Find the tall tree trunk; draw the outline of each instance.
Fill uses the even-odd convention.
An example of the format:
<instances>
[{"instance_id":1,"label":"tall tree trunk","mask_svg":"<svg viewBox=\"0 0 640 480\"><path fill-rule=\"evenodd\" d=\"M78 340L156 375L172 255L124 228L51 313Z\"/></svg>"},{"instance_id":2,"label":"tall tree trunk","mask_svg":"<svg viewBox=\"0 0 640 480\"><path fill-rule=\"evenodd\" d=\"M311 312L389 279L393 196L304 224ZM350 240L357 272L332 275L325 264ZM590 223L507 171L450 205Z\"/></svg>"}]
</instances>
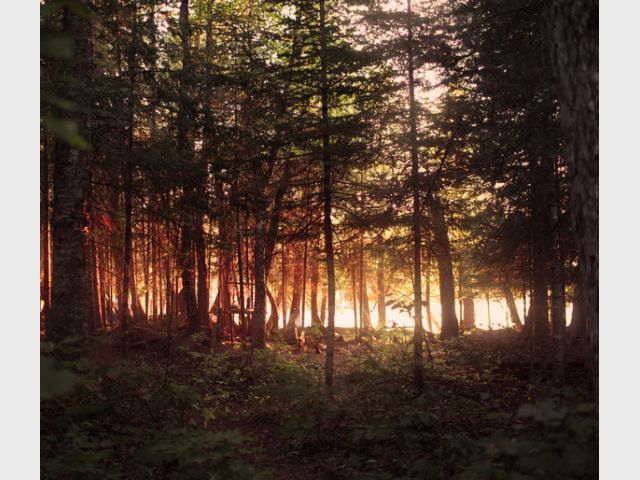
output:
<instances>
[{"instance_id":1,"label":"tall tree trunk","mask_svg":"<svg viewBox=\"0 0 640 480\"><path fill-rule=\"evenodd\" d=\"M523 326L518 313L516 303L511 288L506 284L501 287L502 293L504 297L507 304L510 319L513 325Z\"/></svg>"},{"instance_id":2,"label":"tall tree trunk","mask_svg":"<svg viewBox=\"0 0 640 480\"><path fill-rule=\"evenodd\" d=\"M266 288L266 294L269 301L270 308L270 312L266 327L266 332L270 333L277 329L279 318L278 310L277 306L277 302L274 298L268 286Z\"/></svg>"},{"instance_id":3,"label":"tall tree trunk","mask_svg":"<svg viewBox=\"0 0 640 480\"><path fill-rule=\"evenodd\" d=\"M413 260L413 275L414 319L415 323L413 340L414 352L414 384L418 389L422 389L424 384L424 364L422 348L423 337L422 316L422 298L421 247L421 215L419 166L417 128L417 110L414 91L413 24L411 0L407 0L407 40L409 103L410 140L412 197L413 197L412 214Z\"/></svg>"},{"instance_id":4,"label":"tall tree trunk","mask_svg":"<svg viewBox=\"0 0 640 480\"><path fill-rule=\"evenodd\" d=\"M266 347L265 341L266 313L266 289L265 266L266 203L266 199L262 198L263 193L260 193L261 198L257 202L255 216L256 225L255 230L254 257L255 305L252 326L252 347L261 349Z\"/></svg>"},{"instance_id":5,"label":"tall tree trunk","mask_svg":"<svg viewBox=\"0 0 640 480\"><path fill-rule=\"evenodd\" d=\"M332 213L332 165L330 148L329 115L328 102L329 86L327 76L327 37L325 0L320 0L320 51L321 73L321 105L322 117L321 122L322 142L323 178L322 188L323 192L323 229L325 245L328 299L328 321L326 335L327 346L325 368L325 384L330 387L333 385L334 367L335 304L335 273L333 243L333 230L331 217Z\"/></svg>"},{"instance_id":6,"label":"tall tree trunk","mask_svg":"<svg viewBox=\"0 0 640 480\"><path fill-rule=\"evenodd\" d=\"M108 322L107 314L110 313L107 306L108 300L107 271L110 269L107 261L108 257L106 252L107 248L106 244L97 248L99 266L98 271L98 279L100 287L99 291L101 311L100 315L102 323L100 328L106 329Z\"/></svg>"},{"instance_id":7,"label":"tall tree trunk","mask_svg":"<svg viewBox=\"0 0 640 480\"><path fill-rule=\"evenodd\" d=\"M156 324L158 320L159 305L158 290L158 270L159 272L158 245L157 224L151 221L150 226L151 258L151 272L152 294L151 296L152 300L152 319L154 324Z\"/></svg>"},{"instance_id":8,"label":"tall tree trunk","mask_svg":"<svg viewBox=\"0 0 640 480\"><path fill-rule=\"evenodd\" d=\"M581 306L590 337L590 352L594 391L598 399L599 358L599 186L599 35L598 24L599 12L597 0L556 0L551 5L550 24L553 64L560 107L560 120L564 138L565 157L568 164L571 205L570 211L578 252L581 283Z\"/></svg>"},{"instance_id":9,"label":"tall tree trunk","mask_svg":"<svg viewBox=\"0 0 640 480\"><path fill-rule=\"evenodd\" d=\"M43 303L42 308L42 327L47 337L50 336L49 314L50 300L50 286L49 229L49 159L50 151L48 138L50 137L44 130L42 133L42 148L40 160L40 231L41 253L41 299Z\"/></svg>"},{"instance_id":10,"label":"tall tree trunk","mask_svg":"<svg viewBox=\"0 0 640 480\"><path fill-rule=\"evenodd\" d=\"M295 342L298 338L298 329L297 329L300 318L302 279L303 275L302 260L299 245L294 245L294 261L293 292L291 302L291 306L287 323L285 329L285 339L290 343Z\"/></svg>"},{"instance_id":11,"label":"tall tree trunk","mask_svg":"<svg viewBox=\"0 0 640 480\"><path fill-rule=\"evenodd\" d=\"M129 298L130 285L132 281L130 277L132 257L132 225L133 203L133 171L135 103L135 73L136 53L135 49L137 24L136 15L137 11L134 3L132 9L132 33L131 44L128 50L127 61L127 66L129 79L128 106L127 143L128 150L125 159L125 187L124 191L125 225L123 252L123 269L122 290L120 294L120 302L121 326L126 333L131 320ZM132 296L132 301L136 300L135 292Z\"/></svg>"},{"instance_id":12,"label":"tall tree trunk","mask_svg":"<svg viewBox=\"0 0 640 480\"><path fill-rule=\"evenodd\" d=\"M377 290L377 301L378 321L377 328L384 328L386 325L386 289L384 277L384 251L379 251L377 258L376 268Z\"/></svg>"},{"instance_id":13,"label":"tall tree trunk","mask_svg":"<svg viewBox=\"0 0 640 480\"><path fill-rule=\"evenodd\" d=\"M444 209L439 199L433 194L430 199L434 239L434 249L438 264L441 311L441 339L447 339L458 335L458 320L456 316L454 280L448 229L444 214Z\"/></svg>"},{"instance_id":14,"label":"tall tree trunk","mask_svg":"<svg viewBox=\"0 0 640 480\"><path fill-rule=\"evenodd\" d=\"M356 272L354 267L351 271L352 300L353 315L354 325L354 331L356 338L359 338L358 319L358 308L357 304L358 298L357 291Z\"/></svg>"},{"instance_id":15,"label":"tall tree trunk","mask_svg":"<svg viewBox=\"0 0 640 480\"><path fill-rule=\"evenodd\" d=\"M149 305L150 299L150 273L149 271L152 266L151 255L151 221L150 212L147 213L146 234L144 238L143 275L143 279L145 286L145 304L144 306L145 322L148 323L150 318L150 310Z\"/></svg>"},{"instance_id":16,"label":"tall tree trunk","mask_svg":"<svg viewBox=\"0 0 640 480\"><path fill-rule=\"evenodd\" d=\"M314 251L311 257L310 266L310 297L311 319L311 325L322 326L318 307L318 295L319 273L319 266L317 256L314 248Z\"/></svg>"},{"instance_id":17,"label":"tall tree trunk","mask_svg":"<svg viewBox=\"0 0 640 480\"><path fill-rule=\"evenodd\" d=\"M183 288L183 297L190 332L196 331L201 325L194 284L195 276L195 260L192 251L192 244L194 240L194 223L193 218L194 198L194 186L190 180L188 174L183 186L183 215L182 234L179 258ZM189 0L181 0L180 5L179 20L182 54L182 69L180 73L181 90L179 103L178 120L178 148L185 161L191 168L193 160L192 134L191 87L189 77L192 73L191 66L189 12Z\"/></svg>"},{"instance_id":18,"label":"tall tree trunk","mask_svg":"<svg viewBox=\"0 0 640 480\"><path fill-rule=\"evenodd\" d=\"M463 310L464 314L462 321L463 326L465 330L472 330L475 326L475 303L473 297L465 297L463 300L464 306Z\"/></svg>"},{"instance_id":19,"label":"tall tree trunk","mask_svg":"<svg viewBox=\"0 0 640 480\"><path fill-rule=\"evenodd\" d=\"M373 329L371 322L370 313L370 308L368 296L368 292L366 278L366 272L363 254L361 250L361 254L360 285L360 315L363 331L369 331Z\"/></svg>"},{"instance_id":20,"label":"tall tree trunk","mask_svg":"<svg viewBox=\"0 0 640 480\"><path fill-rule=\"evenodd\" d=\"M88 300L90 295L86 264L87 260L83 250L85 219L83 213L83 204L89 184L89 162L86 153L61 141L57 141L53 183L53 200L51 216L51 251L52 257L51 288L51 307L50 311L52 338L58 340L70 335L86 335L89 316ZM73 55L64 67L65 73L82 82L82 87L90 85L91 65L90 20L73 13L69 8L65 6L63 24L65 33L72 39L74 48ZM81 134L86 134L87 119L84 114L76 112L66 112L66 116L76 124ZM66 98L83 107L88 103L81 88L71 88Z\"/></svg>"},{"instance_id":21,"label":"tall tree trunk","mask_svg":"<svg viewBox=\"0 0 640 480\"><path fill-rule=\"evenodd\" d=\"M572 309L571 322L568 328L567 335L570 341L573 342L583 340L586 334L586 327L585 316L583 312L582 296L581 292L582 284L578 272L578 276L574 290L572 302Z\"/></svg>"},{"instance_id":22,"label":"tall tree trunk","mask_svg":"<svg viewBox=\"0 0 640 480\"><path fill-rule=\"evenodd\" d=\"M532 222L531 226L532 260L532 293L527 330L533 334L534 342L538 344L548 337L549 323L548 298L548 288L550 281L549 266L550 266L552 246L550 238L552 234L550 211L548 199L550 178L542 161L531 160L532 175L531 212Z\"/></svg>"},{"instance_id":23,"label":"tall tree trunk","mask_svg":"<svg viewBox=\"0 0 640 480\"><path fill-rule=\"evenodd\" d=\"M551 236L553 257L551 260L551 318L552 332L554 347L554 369L555 375L558 380L562 380L564 376L565 337L566 331L566 303L564 273L564 261L560 239L560 189L558 176L557 161L554 163L555 195L555 201L551 206L552 238Z\"/></svg>"},{"instance_id":24,"label":"tall tree trunk","mask_svg":"<svg viewBox=\"0 0 640 480\"><path fill-rule=\"evenodd\" d=\"M241 338L244 342L246 338L247 332L247 322L245 308L245 291L243 261L241 236L240 235L240 230L239 207L236 211L236 245L239 285L239 310L240 318Z\"/></svg>"},{"instance_id":25,"label":"tall tree trunk","mask_svg":"<svg viewBox=\"0 0 640 480\"><path fill-rule=\"evenodd\" d=\"M287 295L286 272L286 246L283 242L282 247L282 276L281 280L282 296L282 301L283 323L283 330L286 329L287 321Z\"/></svg>"},{"instance_id":26,"label":"tall tree trunk","mask_svg":"<svg viewBox=\"0 0 640 480\"><path fill-rule=\"evenodd\" d=\"M194 240L197 264L197 300L199 321L200 325L208 325L209 299L209 280L207 262L207 252L204 229L204 216L202 212L198 210L195 212L194 235ZM204 189L200 188L198 194L204 196Z\"/></svg>"},{"instance_id":27,"label":"tall tree trunk","mask_svg":"<svg viewBox=\"0 0 640 480\"><path fill-rule=\"evenodd\" d=\"M425 296L426 314L428 331L433 334L433 325L431 307L430 303L431 293L431 242L429 242L426 249L425 276Z\"/></svg>"},{"instance_id":28,"label":"tall tree trunk","mask_svg":"<svg viewBox=\"0 0 640 480\"><path fill-rule=\"evenodd\" d=\"M89 332L94 335L99 329L101 325L101 314L99 290L97 270L98 265L97 258L97 245L95 240L96 228L95 222L90 219L92 218L91 205L92 195L91 188L89 186L86 203L86 209L87 223L89 227L89 233L87 240L88 277L91 285L91 317L89 325Z\"/></svg>"},{"instance_id":29,"label":"tall tree trunk","mask_svg":"<svg viewBox=\"0 0 640 480\"><path fill-rule=\"evenodd\" d=\"M229 215L229 206L226 198L222 182L219 178L215 184L215 192L218 209L218 232L220 245L218 251L218 291L216 296L217 300L214 302L216 318L215 336L217 340L222 340L224 333L224 327L232 323L231 311L230 273L232 262L232 243L233 235ZM246 255L246 262L242 262L246 267L248 273L248 255ZM250 324L247 322L246 336L250 333ZM247 272L244 284L249 285Z\"/></svg>"},{"instance_id":30,"label":"tall tree trunk","mask_svg":"<svg viewBox=\"0 0 640 480\"><path fill-rule=\"evenodd\" d=\"M307 272L308 254L308 242L306 239L304 243L303 264L302 287L301 301L301 305L300 309L301 313L301 319L300 324L302 329L306 328L305 327L306 297Z\"/></svg>"}]
</instances>

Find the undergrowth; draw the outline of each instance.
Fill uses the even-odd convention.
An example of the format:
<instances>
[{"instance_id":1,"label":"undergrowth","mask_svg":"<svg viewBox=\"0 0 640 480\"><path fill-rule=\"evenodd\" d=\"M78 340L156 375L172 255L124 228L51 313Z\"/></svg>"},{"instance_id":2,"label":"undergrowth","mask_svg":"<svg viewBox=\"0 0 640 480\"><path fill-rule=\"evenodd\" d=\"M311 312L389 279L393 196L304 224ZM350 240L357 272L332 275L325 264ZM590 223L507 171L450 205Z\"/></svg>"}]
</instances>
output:
<instances>
[{"instance_id":1,"label":"undergrowth","mask_svg":"<svg viewBox=\"0 0 640 480\"><path fill-rule=\"evenodd\" d=\"M300 352L276 340L269 351L244 352L237 347L211 354L198 336L185 340L168 354L162 341L144 350L121 352L121 346L109 338L71 339L55 347L44 343L41 370L41 466L43 479L256 479L279 478L354 479L584 479L597 477L597 417L587 392L579 388L581 379L579 371L559 388L541 369L532 369L518 335L507 331L463 336L450 342L432 344L433 357L426 367L426 385L422 392L415 390L410 377L412 357L409 344L399 331L379 333L364 339L338 343L336 385L328 391L322 383L324 355ZM102 362L90 352L118 350L124 360Z\"/></svg>"}]
</instances>

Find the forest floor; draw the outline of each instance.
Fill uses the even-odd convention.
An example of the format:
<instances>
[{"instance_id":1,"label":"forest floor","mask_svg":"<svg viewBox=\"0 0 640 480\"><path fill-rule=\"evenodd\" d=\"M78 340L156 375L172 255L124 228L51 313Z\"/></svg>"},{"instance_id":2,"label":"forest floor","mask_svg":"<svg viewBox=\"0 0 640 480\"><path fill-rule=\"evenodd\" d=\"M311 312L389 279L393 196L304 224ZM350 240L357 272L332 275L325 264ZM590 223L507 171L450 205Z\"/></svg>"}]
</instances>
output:
<instances>
[{"instance_id":1,"label":"forest floor","mask_svg":"<svg viewBox=\"0 0 640 480\"><path fill-rule=\"evenodd\" d=\"M412 385L412 331L393 329L356 339L352 330L341 330L336 346L335 387L329 392L323 384L324 355L317 332L308 331L306 348L288 345L278 335L269 339L269 350L250 352L237 345L224 345L212 354L205 334L167 336L165 332L148 327L134 328L125 341L118 334L69 340L55 347L44 343L41 373L41 478L170 479L510 479L543 478L547 480L597 478L597 418L578 351L568 351L563 383L554 380L551 352L545 346L533 352L526 338L511 330L469 333L449 341L430 341L431 359L426 355L425 388L418 392Z\"/></svg>"}]
</instances>

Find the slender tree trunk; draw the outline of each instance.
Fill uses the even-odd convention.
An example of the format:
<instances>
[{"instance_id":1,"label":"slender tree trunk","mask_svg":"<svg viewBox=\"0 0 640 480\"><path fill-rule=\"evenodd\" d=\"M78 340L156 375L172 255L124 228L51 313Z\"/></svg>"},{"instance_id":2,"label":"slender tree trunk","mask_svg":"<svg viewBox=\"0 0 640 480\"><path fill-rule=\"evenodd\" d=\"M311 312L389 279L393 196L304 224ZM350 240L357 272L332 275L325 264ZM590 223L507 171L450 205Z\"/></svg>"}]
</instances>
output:
<instances>
[{"instance_id":1,"label":"slender tree trunk","mask_svg":"<svg viewBox=\"0 0 640 480\"><path fill-rule=\"evenodd\" d=\"M461 259L458 268L458 293L459 313L459 317L461 320L461 325L463 330L466 326L464 320L463 322L464 317L463 302L463 271L461 263Z\"/></svg>"},{"instance_id":2,"label":"slender tree trunk","mask_svg":"<svg viewBox=\"0 0 640 480\"><path fill-rule=\"evenodd\" d=\"M149 271L152 266L151 255L151 222L150 211L147 216L145 243L145 252L143 260L145 291L145 303L144 307L145 313L145 320L148 324L150 316L149 308L150 300L150 273Z\"/></svg>"},{"instance_id":3,"label":"slender tree trunk","mask_svg":"<svg viewBox=\"0 0 640 480\"><path fill-rule=\"evenodd\" d=\"M265 266L266 206L266 199L260 198L256 203L255 222L256 220L254 251L254 271L255 293L255 303L252 327L252 347L261 349L266 347L265 341L266 313L266 289Z\"/></svg>"},{"instance_id":4,"label":"slender tree trunk","mask_svg":"<svg viewBox=\"0 0 640 480\"><path fill-rule=\"evenodd\" d=\"M302 289L301 302L301 308L300 306L301 314L301 328L304 329L305 327L306 295L307 274L308 252L308 241L305 240L304 246L303 261Z\"/></svg>"},{"instance_id":5,"label":"slender tree trunk","mask_svg":"<svg viewBox=\"0 0 640 480\"><path fill-rule=\"evenodd\" d=\"M240 233L240 229L239 208L236 211L236 247L238 268L239 276L238 274L239 282L239 308L240 316L241 338L244 342L246 338L247 332L247 323L245 313L245 294L244 292L245 288L243 274L244 276L243 266L242 245Z\"/></svg>"},{"instance_id":6,"label":"slender tree trunk","mask_svg":"<svg viewBox=\"0 0 640 480\"><path fill-rule=\"evenodd\" d=\"M49 232L49 158L50 152L48 139L49 135L44 131L41 136L43 137L40 166L40 219L41 263L41 298L43 303L42 308L42 325L46 337L50 336L49 314L50 298L50 285Z\"/></svg>"},{"instance_id":7,"label":"slender tree trunk","mask_svg":"<svg viewBox=\"0 0 640 480\"><path fill-rule=\"evenodd\" d=\"M430 301L431 295L430 293L431 289L430 285L431 275L431 247L430 242L427 247L425 267L425 299L426 309L427 325L429 333L433 333L433 325L431 308Z\"/></svg>"},{"instance_id":8,"label":"slender tree trunk","mask_svg":"<svg viewBox=\"0 0 640 480\"><path fill-rule=\"evenodd\" d=\"M326 315L327 307L327 299L325 294L324 293L321 299L320 316L320 320L323 326L325 326Z\"/></svg>"},{"instance_id":9,"label":"slender tree trunk","mask_svg":"<svg viewBox=\"0 0 640 480\"><path fill-rule=\"evenodd\" d=\"M183 219L179 261L181 269L182 287L182 298L184 302L188 323L188 332L195 332L201 325L195 290L195 259L191 249L194 241L194 219L193 215L194 201L194 186L189 180L189 174L183 186ZM192 66L191 62L189 12L189 0L180 0L179 23L182 53L181 88L178 115L178 148L185 161L190 167L193 161L192 134L192 128L191 82L189 78Z\"/></svg>"},{"instance_id":10,"label":"slender tree trunk","mask_svg":"<svg viewBox=\"0 0 640 480\"><path fill-rule=\"evenodd\" d=\"M156 324L158 320L159 305L158 290L158 273L159 269L158 248L158 243L157 226L155 222L150 223L151 259L152 276L151 280L152 284L152 319L154 324Z\"/></svg>"},{"instance_id":11,"label":"slender tree trunk","mask_svg":"<svg viewBox=\"0 0 640 480\"><path fill-rule=\"evenodd\" d=\"M101 312L100 316L102 322L100 327L106 330L106 328L108 321L107 315L111 313L107 306L109 292L108 294L107 277L109 268L107 252L107 246L104 245L97 248L99 265L98 272L98 279L100 287L99 292L100 298Z\"/></svg>"},{"instance_id":12,"label":"slender tree trunk","mask_svg":"<svg viewBox=\"0 0 640 480\"><path fill-rule=\"evenodd\" d=\"M279 317L277 305L277 301L274 298L268 286L266 288L266 294L269 301L270 309L269 317L267 323L266 329L267 333L270 333L277 328Z\"/></svg>"},{"instance_id":13,"label":"slender tree trunk","mask_svg":"<svg viewBox=\"0 0 640 480\"><path fill-rule=\"evenodd\" d=\"M551 213L553 229L552 237L553 251L552 249L553 257L551 260L551 318L552 332L554 347L554 371L557 380L562 381L564 378L564 367L566 324L566 303L565 291L562 248L560 244L560 192L558 180L557 163L556 165L554 178L556 183L555 196L555 201L551 206Z\"/></svg>"},{"instance_id":14,"label":"slender tree trunk","mask_svg":"<svg viewBox=\"0 0 640 480\"><path fill-rule=\"evenodd\" d=\"M133 191L133 171L135 104L135 76L136 53L135 49L137 25L137 11L134 3L132 9L132 37L127 60L127 65L129 80L128 105L128 123L127 127L128 149L125 159L125 187L124 191L125 225L123 252L123 274L121 298L120 303L121 325L126 333L131 319L129 297L130 285L132 281L130 277L132 258L132 237ZM136 297L134 292L132 299L135 303Z\"/></svg>"},{"instance_id":15,"label":"slender tree trunk","mask_svg":"<svg viewBox=\"0 0 640 480\"><path fill-rule=\"evenodd\" d=\"M286 329L287 321L287 296L286 273L286 246L283 242L282 247L282 280L281 284L282 288L282 301L283 323L283 330Z\"/></svg>"},{"instance_id":16,"label":"slender tree trunk","mask_svg":"<svg viewBox=\"0 0 640 480\"><path fill-rule=\"evenodd\" d=\"M331 388L333 384L334 366L335 303L335 273L333 243L333 230L331 217L332 213L332 165L330 149L329 115L328 102L329 86L327 76L327 37L325 0L320 0L319 10L320 18L320 51L321 73L321 104L322 118L321 123L322 141L323 177L323 230L324 234L327 278L328 302L328 320L326 336L327 347L325 369L325 384Z\"/></svg>"},{"instance_id":17,"label":"slender tree trunk","mask_svg":"<svg viewBox=\"0 0 640 480\"><path fill-rule=\"evenodd\" d=\"M363 254L361 250L361 256L360 283L360 301L361 311L360 315L362 327L364 332L369 331L373 329L371 322L370 313L370 307L369 302L367 285L366 278L366 272Z\"/></svg>"},{"instance_id":18,"label":"slender tree trunk","mask_svg":"<svg viewBox=\"0 0 640 480\"><path fill-rule=\"evenodd\" d=\"M101 312L97 269L98 265L97 256L97 245L95 239L96 225L91 219L91 204L92 196L91 187L89 187L86 204L87 222L89 226L89 235L87 236L88 260L88 277L91 283L91 321L89 325L89 330L91 334L95 334L99 329L101 325Z\"/></svg>"},{"instance_id":19,"label":"slender tree trunk","mask_svg":"<svg viewBox=\"0 0 640 480\"><path fill-rule=\"evenodd\" d=\"M310 296L311 318L311 326L315 325L322 326L322 325L318 308L318 295L319 273L319 266L317 256L314 249L314 252L311 257L310 274Z\"/></svg>"},{"instance_id":20,"label":"slender tree trunk","mask_svg":"<svg viewBox=\"0 0 640 480\"><path fill-rule=\"evenodd\" d=\"M377 328L385 328L386 324L386 290L384 276L384 251L380 251L377 257L376 273L377 281L377 301L378 321Z\"/></svg>"},{"instance_id":21,"label":"slender tree trunk","mask_svg":"<svg viewBox=\"0 0 640 480\"><path fill-rule=\"evenodd\" d=\"M580 341L586 336L586 326L585 317L583 310L581 289L582 282L578 277L574 290L572 304L572 309L571 322L568 328L567 335L571 342Z\"/></svg>"},{"instance_id":22,"label":"slender tree trunk","mask_svg":"<svg viewBox=\"0 0 640 480\"><path fill-rule=\"evenodd\" d=\"M413 262L414 321L415 321L413 342L414 348L414 382L417 389L422 389L424 384L424 364L422 348L423 338L422 315L422 297L421 248L421 220L420 185L417 128L417 109L414 90L413 25L411 5L411 0L407 0L407 31L408 65L409 107L411 164L411 178L413 202L412 209Z\"/></svg>"},{"instance_id":23,"label":"slender tree trunk","mask_svg":"<svg viewBox=\"0 0 640 480\"><path fill-rule=\"evenodd\" d=\"M197 267L197 300L199 321L200 325L208 325L209 297L209 280L207 262L207 252L204 229L204 216L202 212L196 210L195 214L194 233L194 241L196 253ZM204 196L204 189L200 188L198 194Z\"/></svg>"},{"instance_id":24,"label":"slender tree trunk","mask_svg":"<svg viewBox=\"0 0 640 480\"><path fill-rule=\"evenodd\" d=\"M356 272L354 267L351 271L352 296L353 317L354 321L354 331L356 338L359 338L358 319L358 311L357 300L358 298L356 284L357 286L356 279Z\"/></svg>"},{"instance_id":25,"label":"slender tree trunk","mask_svg":"<svg viewBox=\"0 0 640 480\"><path fill-rule=\"evenodd\" d=\"M302 259L300 253L299 245L294 246L294 262L293 291L288 321L285 328L285 339L291 343L295 342L298 338L298 324L300 319L301 295L303 271L302 270Z\"/></svg>"}]
</instances>

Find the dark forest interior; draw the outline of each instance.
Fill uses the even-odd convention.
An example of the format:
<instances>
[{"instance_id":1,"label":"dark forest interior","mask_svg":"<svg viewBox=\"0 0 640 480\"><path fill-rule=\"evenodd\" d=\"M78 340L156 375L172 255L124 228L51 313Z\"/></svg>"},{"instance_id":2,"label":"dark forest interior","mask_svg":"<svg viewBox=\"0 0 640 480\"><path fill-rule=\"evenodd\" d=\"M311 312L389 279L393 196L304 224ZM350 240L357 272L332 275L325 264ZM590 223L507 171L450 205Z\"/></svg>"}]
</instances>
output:
<instances>
[{"instance_id":1,"label":"dark forest interior","mask_svg":"<svg viewBox=\"0 0 640 480\"><path fill-rule=\"evenodd\" d=\"M598 477L599 284L598 7L597 0L164 0L46 0L41 3L40 254L41 410L41 474L43 479L590 479Z\"/></svg>"}]
</instances>

